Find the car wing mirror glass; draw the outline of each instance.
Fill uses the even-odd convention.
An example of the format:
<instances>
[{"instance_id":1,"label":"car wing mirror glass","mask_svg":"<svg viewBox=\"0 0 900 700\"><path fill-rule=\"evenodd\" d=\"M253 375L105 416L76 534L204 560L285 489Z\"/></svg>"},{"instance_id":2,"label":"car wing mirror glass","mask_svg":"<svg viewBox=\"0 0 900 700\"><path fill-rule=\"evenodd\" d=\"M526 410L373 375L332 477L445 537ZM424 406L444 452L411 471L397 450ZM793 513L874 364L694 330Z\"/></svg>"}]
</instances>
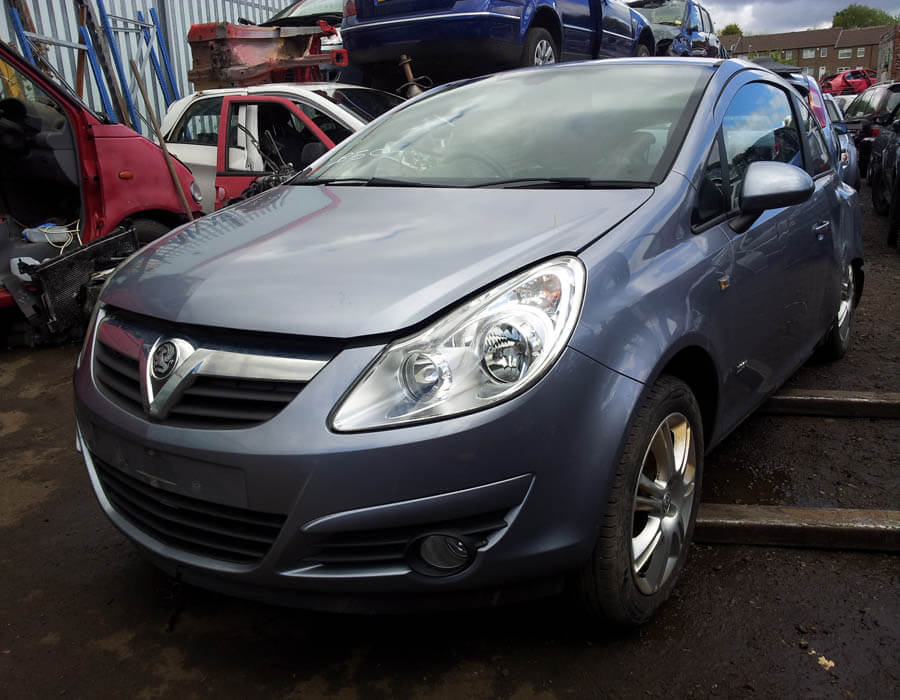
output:
<instances>
[{"instance_id":1,"label":"car wing mirror glass","mask_svg":"<svg viewBox=\"0 0 900 700\"><path fill-rule=\"evenodd\" d=\"M808 173L795 166L786 163L767 161L758 161L750 164L747 169L740 189L739 204L740 215L732 222L732 228L739 233L745 230L764 212L768 210L801 204L811 197L815 187L812 179Z\"/></svg>"}]
</instances>

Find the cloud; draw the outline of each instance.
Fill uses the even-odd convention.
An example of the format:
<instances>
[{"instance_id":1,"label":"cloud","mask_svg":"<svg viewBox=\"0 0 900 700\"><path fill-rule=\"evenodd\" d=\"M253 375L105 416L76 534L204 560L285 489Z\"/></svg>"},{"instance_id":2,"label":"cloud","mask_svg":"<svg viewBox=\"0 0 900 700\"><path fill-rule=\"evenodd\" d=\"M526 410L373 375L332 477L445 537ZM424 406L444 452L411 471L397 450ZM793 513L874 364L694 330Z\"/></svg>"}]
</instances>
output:
<instances>
[{"instance_id":1,"label":"cloud","mask_svg":"<svg viewBox=\"0 0 900 700\"><path fill-rule=\"evenodd\" d=\"M704 4L711 13L715 26L719 29L733 22L738 24L745 33L773 33L830 27L834 13L848 6L854 0L705 0ZM900 0L864 0L863 4L895 14L900 14Z\"/></svg>"}]
</instances>

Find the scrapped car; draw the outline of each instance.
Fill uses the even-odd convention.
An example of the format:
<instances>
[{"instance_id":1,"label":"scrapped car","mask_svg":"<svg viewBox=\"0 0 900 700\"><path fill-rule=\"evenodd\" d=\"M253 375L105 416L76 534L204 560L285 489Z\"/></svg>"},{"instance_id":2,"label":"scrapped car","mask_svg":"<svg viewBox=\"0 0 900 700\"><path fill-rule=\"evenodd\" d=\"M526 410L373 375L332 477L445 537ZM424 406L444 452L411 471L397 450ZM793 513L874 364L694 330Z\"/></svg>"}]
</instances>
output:
<instances>
[{"instance_id":1,"label":"scrapped car","mask_svg":"<svg viewBox=\"0 0 900 700\"><path fill-rule=\"evenodd\" d=\"M168 149L192 170L197 180L205 211L210 212L238 197L256 180L285 170L290 174L305 167L322 154L374 119L402 102L402 98L392 94L352 85L333 83L280 83L252 87L207 90L188 95L170 106L161 126Z\"/></svg>"},{"instance_id":2,"label":"scrapped car","mask_svg":"<svg viewBox=\"0 0 900 700\"><path fill-rule=\"evenodd\" d=\"M873 69L858 69L845 71L822 78L820 85L823 92L827 94L840 95L855 95L877 83L877 75Z\"/></svg>"},{"instance_id":3,"label":"scrapped car","mask_svg":"<svg viewBox=\"0 0 900 700\"><path fill-rule=\"evenodd\" d=\"M880 130L873 142L869 168L869 180L871 188L873 207L878 215L889 216L889 221L887 241L889 245L897 245L900 226L900 180L897 173L900 168L900 120L900 105L892 113L875 118Z\"/></svg>"},{"instance_id":4,"label":"scrapped car","mask_svg":"<svg viewBox=\"0 0 900 700\"><path fill-rule=\"evenodd\" d=\"M43 342L63 330L54 318L47 316L47 301L37 297L43 290L14 261L28 261L29 266L85 246L118 230L127 220L144 244L189 219L159 146L131 129L92 111L70 88L49 78L0 40L0 336L8 325L26 325L30 336L26 343ZM71 300L82 293L79 272L90 266L95 251L106 251L100 257L107 260L108 246L102 245L81 252L75 257L81 270L73 270L74 276L58 277L61 295ZM192 217L201 215L200 195L189 169L176 161L172 165Z\"/></svg>"},{"instance_id":5,"label":"scrapped car","mask_svg":"<svg viewBox=\"0 0 900 700\"><path fill-rule=\"evenodd\" d=\"M653 45L643 17L629 8L622 0L574 0L558 3L547 0L524 0L514 3L497 0L349 0L345 2L342 35L351 63L363 69L377 85L399 74L398 61L403 54L412 59L416 74L426 74L438 83L515 67L547 64L563 61L653 54Z\"/></svg>"},{"instance_id":6,"label":"scrapped car","mask_svg":"<svg viewBox=\"0 0 900 700\"><path fill-rule=\"evenodd\" d=\"M873 143L882 128L874 119L891 113L900 103L900 82L888 84L882 84L871 87L859 94L845 111L845 123L857 147L859 156L859 169L861 177L867 177L868 165Z\"/></svg>"},{"instance_id":7,"label":"scrapped car","mask_svg":"<svg viewBox=\"0 0 900 700\"><path fill-rule=\"evenodd\" d=\"M858 194L841 183L818 123L796 91L770 71L738 60L634 58L524 69L435 89L401 106L332 150L292 182L188 225L140 252L109 280L74 374L78 442L100 507L150 561L186 582L249 597L341 611L488 603L559 591L568 579L576 583L588 610L631 625L647 620L669 596L683 568L697 513L705 456L816 351L835 359L846 353L863 281Z\"/></svg>"},{"instance_id":8,"label":"scrapped car","mask_svg":"<svg viewBox=\"0 0 900 700\"><path fill-rule=\"evenodd\" d=\"M861 187L861 180L858 167L858 153L855 145L844 123L844 114L834 95L828 94L823 95L824 104L830 125L823 128L832 128L838 143L839 172L843 181L859 191Z\"/></svg>"},{"instance_id":9,"label":"scrapped car","mask_svg":"<svg viewBox=\"0 0 900 700\"><path fill-rule=\"evenodd\" d=\"M650 55L670 56L723 57L724 48L718 38L709 12L701 3L694 0L627 0L627 4L643 16L647 22L646 34L649 38L648 42L653 48Z\"/></svg>"}]
</instances>

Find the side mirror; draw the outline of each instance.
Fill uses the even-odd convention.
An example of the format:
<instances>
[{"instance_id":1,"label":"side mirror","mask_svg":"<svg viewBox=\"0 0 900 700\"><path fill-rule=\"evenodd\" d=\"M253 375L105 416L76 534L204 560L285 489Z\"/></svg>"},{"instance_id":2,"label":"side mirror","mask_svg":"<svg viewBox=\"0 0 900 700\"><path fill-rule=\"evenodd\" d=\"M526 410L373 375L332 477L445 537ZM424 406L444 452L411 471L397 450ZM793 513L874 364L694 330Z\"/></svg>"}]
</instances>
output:
<instances>
[{"instance_id":1,"label":"side mirror","mask_svg":"<svg viewBox=\"0 0 900 700\"><path fill-rule=\"evenodd\" d=\"M750 164L746 170L739 196L739 208L740 214L731 224L733 229L738 232L743 232L764 212L768 210L801 204L811 197L815 187L812 179L808 173L795 166L785 163L769 161L758 161Z\"/></svg>"},{"instance_id":2,"label":"side mirror","mask_svg":"<svg viewBox=\"0 0 900 700\"><path fill-rule=\"evenodd\" d=\"M845 123L841 122L832 122L833 127L836 133L840 135L848 135L849 131Z\"/></svg>"},{"instance_id":3,"label":"side mirror","mask_svg":"<svg viewBox=\"0 0 900 700\"><path fill-rule=\"evenodd\" d=\"M894 120L893 115L889 113L884 113L874 116L872 120L875 123L882 126L886 126L891 124Z\"/></svg>"},{"instance_id":4,"label":"side mirror","mask_svg":"<svg viewBox=\"0 0 900 700\"><path fill-rule=\"evenodd\" d=\"M692 34L698 32L699 32L700 27L699 26L695 24L696 25L692 25L688 28L688 32Z\"/></svg>"},{"instance_id":5,"label":"side mirror","mask_svg":"<svg viewBox=\"0 0 900 700\"><path fill-rule=\"evenodd\" d=\"M299 168L304 168L323 155L327 152L326 146L320 142L313 142L305 145L304 146L301 152Z\"/></svg>"},{"instance_id":6,"label":"side mirror","mask_svg":"<svg viewBox=\"0 0 900 700\"><path fill-rule=\"evenodd\" d=\"M891 126L895 133L900 134L900 121L895 120L891 125Z\"/></svg>"}]
</instances>

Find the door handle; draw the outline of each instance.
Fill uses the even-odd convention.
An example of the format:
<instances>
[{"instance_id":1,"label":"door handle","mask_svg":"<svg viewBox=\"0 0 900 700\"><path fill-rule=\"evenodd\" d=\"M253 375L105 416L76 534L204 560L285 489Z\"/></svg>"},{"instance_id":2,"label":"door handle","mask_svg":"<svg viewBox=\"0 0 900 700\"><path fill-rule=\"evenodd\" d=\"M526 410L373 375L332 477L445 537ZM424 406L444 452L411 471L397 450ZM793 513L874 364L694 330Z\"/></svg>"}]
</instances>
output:
<instances>
[{"instance_id":1,"label":"door handle","mask_svg":"<svg viewBox=\"0 0 900 700\"><path fill-rule=\"evenodd\" d=\"M831 223L828 221L823 221L815 225L812 230L816 237L819 241L823 240L826 232L830 229Z\"/></svg>"}]
</instances>

